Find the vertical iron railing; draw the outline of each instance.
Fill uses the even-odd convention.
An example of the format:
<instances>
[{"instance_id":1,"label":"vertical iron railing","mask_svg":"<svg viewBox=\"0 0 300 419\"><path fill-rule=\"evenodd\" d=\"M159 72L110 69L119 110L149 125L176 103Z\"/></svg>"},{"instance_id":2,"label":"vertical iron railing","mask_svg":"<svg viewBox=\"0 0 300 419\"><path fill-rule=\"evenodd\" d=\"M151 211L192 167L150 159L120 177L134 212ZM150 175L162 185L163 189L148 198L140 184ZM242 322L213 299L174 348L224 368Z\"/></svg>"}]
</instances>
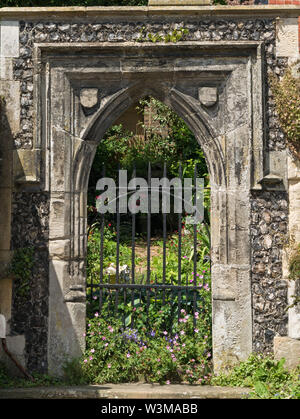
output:
<instances>
[{"instance_id":1,"label":"vertical iron railing","mask_svg":"<svg viewBox=\"0 0 300 419\"><path fill-rule=\"evenodd\" d=\"M197 303L199 299L199 293L203 284L197 284L197 225L193 224L193 255L192 259L193 267L192 278L187 273L184 279L182 275L182 213L178 213L178 246L177 257L178 263L177 282L176 284L172 275L169 284L167 280L167 214L163 207L162 214L162 236L163 240L162 251L162 277L161 281L158 280L157 273L151 271L151 165L149 162L147 175L148 183L148 188L145 192L148 198L147 226L146 237L147 249L146 272L146 276L142 275L138 281L136 270L136 215L133 211L130 216L131 220L131 266L130 273L123 274L120 270L120 228L121 224L120 203L120 185L117 185L116 192L116 267L115 282L111 282L112 276L104 274L104 238L105 216L100 214L100 230L99 259L100 263L99 282L95 283L92 276L87 286L90 290L90 299L93 300L95 288L98 292L99 298L99 313L102 313L104 304L105 303L113 307L114 315L118 314L120 301L122 301L124 307L129 304L133 307L136 300L143 302L146 306L146 311L148 316L151 298L156 304L160 300L162 305L169 304L173 305L176 300L174 296L178 296L176 301L179 320L181 308L185 307L186 312L190 306L194 315L197 310ZM183 179L182 167L179 163L178 176L181 182ZM167 170L166 163L163 164L163 178L167 178ZM197 171L197 167L195 164L194 175L194 185L196 185ZM132 179L136 178L136 169L134 166L132 174ZM105 168L103 165L102 176L105 177ZM130 326L133 327L133 316L130 322ZM125 316L123 312L123 321L125 326ZM193 198L196 200L195 193Z\"/></svg>"}]
</instances>

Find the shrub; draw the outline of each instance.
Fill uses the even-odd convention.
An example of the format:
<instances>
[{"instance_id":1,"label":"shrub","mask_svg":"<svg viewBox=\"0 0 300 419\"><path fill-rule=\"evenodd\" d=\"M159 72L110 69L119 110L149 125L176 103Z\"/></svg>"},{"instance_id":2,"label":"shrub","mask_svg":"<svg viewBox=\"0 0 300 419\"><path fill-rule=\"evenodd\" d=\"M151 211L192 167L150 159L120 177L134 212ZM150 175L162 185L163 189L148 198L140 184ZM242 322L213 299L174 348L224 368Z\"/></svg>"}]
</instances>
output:
<instances>
[{"instance_id":1,"label":"shrub","mask_svg":"<svg viewBox=\"0 0 300 419\"><path fill-rule=\"evenodd\" d=\"M270 76L271 87L280 124L286 136L289 147L294 155L300 159L300 77L295 75L295 71L300 68L295 65L288 67L284 75L280 81L274 76Z\"/></svg>"},{"instance_id":2,"label":"shrub","mask_svg":"<svg viewBox=\"0 0 300 419\"><path fill-rule=\"evenodd\" d=\"M104 318L95 313L94 318L89 320L86 336L87 347L84 357L79 361L87 381L94 384L142 381L164 383L172 382L209 383L211 374L211 354L210 350L211 344L211 336L203 319L196 313L194 318L182 309L180 315L180 320L174 324L171 333L161 328L166 314L163 310L155 315L150 321L149 327L141 326L136 328L124 327L121 321L115 318L110 320Z\"/></svg>"},{"instance_id":3,"label":"shrub","mask_svg":"<svg viewBox=\"0 0 300 419\"><path fill-rule=\"evenodd\" d=\"M250 398L273 399L291 398L300 399L300 382L299 380L300 366L291 372L287 371L284 367L285 358L278 361L274 360L272 356L265 356L261 354L251 354L246 361L241 363L228 372L224 372L212 378L211 384L225 386L239 386L248 387L252 389L249 396Z\"/></svg>"}]
</instances>

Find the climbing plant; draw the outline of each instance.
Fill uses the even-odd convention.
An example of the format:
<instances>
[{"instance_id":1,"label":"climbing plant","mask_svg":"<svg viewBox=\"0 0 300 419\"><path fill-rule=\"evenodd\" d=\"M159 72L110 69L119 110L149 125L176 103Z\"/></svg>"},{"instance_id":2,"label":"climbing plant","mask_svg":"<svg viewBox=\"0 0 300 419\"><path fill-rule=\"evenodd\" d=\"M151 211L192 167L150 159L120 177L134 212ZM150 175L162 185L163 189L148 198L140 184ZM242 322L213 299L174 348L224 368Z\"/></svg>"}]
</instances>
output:
<instances>
[{"instance_id":1,"label":"climbing plant","mask_svg":"<svg viewBox=\"0 0 300 419\"><path fill-rule=\"evenodd\" d=\"M299 66L300 60L298 62L287 68L283 76L280 80L275 76L270 76L271 87L274 99L276 109L281 127L285 134L288 145L294 156L300 159L300 81Z\"/></svg>"},{"instance_id":2,"label":"climbing plant","mask_svg":"<svg viewBox=\"0 0 300 419\"><path fill-rule=\"evenodd\" d=\"M30 247L26 248L22 248L15 250L11 263L10 267L9 272L14 278L16 282L16 292L18 296L25 298L28 294L30 290L30 284L32 276L32 271L34 264L34 249Z\"/></svg>"},{"instance_id":3,"label":"climbing plant","mask_svg":"<svg viewBox=\"0 0 300 419\"><path fill-rule=\"evenodd\" d=\"M188 34L188 29L182 27L177 29L174 29L167 33L168 34L163 34L147 32L145 27L143 27L140 32L140 35L136 42L145 42L147 41L156 43L157 42L164 42L166 43L173 42L175 43L183 39L184 36Z\"/></svg>"}]
</instances>

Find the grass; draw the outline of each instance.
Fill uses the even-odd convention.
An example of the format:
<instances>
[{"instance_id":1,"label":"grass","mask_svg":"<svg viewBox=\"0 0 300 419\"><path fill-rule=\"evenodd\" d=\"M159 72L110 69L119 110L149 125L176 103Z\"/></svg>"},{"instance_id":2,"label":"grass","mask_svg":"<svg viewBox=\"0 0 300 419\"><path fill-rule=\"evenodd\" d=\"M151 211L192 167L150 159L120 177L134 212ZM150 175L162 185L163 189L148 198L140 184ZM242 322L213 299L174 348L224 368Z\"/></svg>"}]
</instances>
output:
<instances>
[{"instance_id":1,"label":"grass","mask_svg":"<svg viewBox=\"0 0 300 419\"><path fill-rule=\"evenodd\" d=\"M32 374L34 381L30 381L30 380L24 377L13 376L9 373L7 368L4 363L0 363L0 389L7 388L25 388L38 387L61 386L69 384L64 380L52 377L46 374L42 374L34 373Z\"/></svg>"},{"instance_id":2,"label":"grass","mask_svg":"<svg viewBox=\"0 0 300 419\"><path fill-rule=\"evenodd\" d=\"M292 371L288 371L284 366L284 359L278 361L274 360L272 356L265 356L258 354L253 354L244 362L242 362L230 370L213 377L211 381L211 385L219 386L240 387L247 387L251 390L247 398L254 399L300 399L300 364ZM0 388L21 388L58 386L79 384L80 377L74 377L74 375L69 379L57 379L46 375L38 374L34 374L35 381L31 382L26 379L9 376L3 364L0 364ZM82 381L80 384L86 384Z\"/></svg>"}]
</instances>

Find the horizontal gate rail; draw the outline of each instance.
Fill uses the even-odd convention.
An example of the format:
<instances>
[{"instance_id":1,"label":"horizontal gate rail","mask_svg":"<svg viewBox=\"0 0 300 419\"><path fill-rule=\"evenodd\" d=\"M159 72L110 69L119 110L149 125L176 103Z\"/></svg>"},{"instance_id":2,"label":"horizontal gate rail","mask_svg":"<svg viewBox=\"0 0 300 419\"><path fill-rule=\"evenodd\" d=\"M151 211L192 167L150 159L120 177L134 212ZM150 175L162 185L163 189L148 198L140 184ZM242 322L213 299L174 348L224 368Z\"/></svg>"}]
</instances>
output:
<instances>
[{"instance_id":1,"label":"horizontal gate rail","mask_svg":"<svg viewBox=\"0 0 300 419\"><path fill-rule=\"evenodd\" d=\"M97 288L118 289L122 288L135 289L161 289L180 290L184 290L197 291L203 289L203 287L201 286L189 286L179 285L157 284L128 284L121 283L117 284L94 284L88 288Z\"/></svg>"},{"instance_id":2,"label":"horizontal gate rail","mask_svg":"<svg viewBox=\"0 0 300 419\"><path fill-rule=\"evenodd\" d=\"M198 302L204 298L200 291L205 289L203 280L200 285L197 270L197 227L195 223L191 230L193 256L192 254L191 259L193 267L193 272L189 274L182 274L182 227L183 213L178 213L176 222L178 231L177 274L167 282L167 216L166 209L162 208L162 276L159 283L156 273L151 271L151 207L150 203L151 189L151 164L146 168L148 185L144 193L148 195L148 208L145 231L146 245L145 278L143 274L141 281L137 281L136 263L135 259L136 253L136 236L137 224L136 215L133 211L129 217L131 221L131 231L128 235L131 251L128 266L129 270L124 276L120 269L120 247L121 219L120 208L121 186L116 183L116 235L115 276L113 277L104 273L104 228L105 214L100 214L99 221L100 240L99 247L99 268L98 279L91 277L87 287L90 291L90 298L91 302L99 297L98 311L102 312L106 299L110 300L114 298L114 315L119 312L119 305L134 305L135 295L137 291L146 308L147 314L150 306L150 300L166 305L177 306L178 320L181 308L189 305L189 309L194 315L198 310ZM195 164L193 176L194 185L191 192L195 192L197 173L197 165ZM178 177L183 182L183 168L179 162ZM167 167L165 162L162 169L163 178L167 178ZM131 180L136 179L136 167L133 167ZM159 184L159 193L163 196L163 186ZM102 177L105 177L105 168L103 164ZM155 283L151 278L155 275ZM117 170L120 174L120 165Z\"/></svg>"}]
</instances>

